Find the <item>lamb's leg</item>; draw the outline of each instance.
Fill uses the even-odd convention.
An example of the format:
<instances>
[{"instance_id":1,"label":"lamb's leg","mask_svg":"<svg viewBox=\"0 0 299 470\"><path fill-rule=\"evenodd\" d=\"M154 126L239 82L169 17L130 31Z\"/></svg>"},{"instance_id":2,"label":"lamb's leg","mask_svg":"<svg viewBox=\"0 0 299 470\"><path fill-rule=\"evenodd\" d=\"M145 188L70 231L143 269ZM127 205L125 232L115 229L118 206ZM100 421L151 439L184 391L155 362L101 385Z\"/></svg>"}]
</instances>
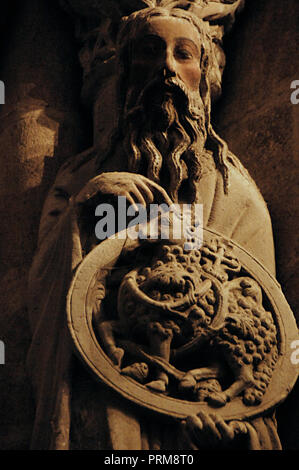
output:
<instances>
[{"instance_id":1,"label":"lamb's leg","mask_svg":"<svg viewBox=\"0 0 299 470\"><path fill-rule=\"evenodd\" d=\"M252 371L250 366L246 366L244 365L236 371L235 376L236 380L233 383L229 388L222 392L216 392L210 395L208 399L208 403L214 406L223 406L229 401L240 395L242 391L243 391L248 387L252 385L254 380L253 378Z\"/></svg>"},{"instance_id":2,"label":"lamb's leg","mask_svg":"<svg viewBox=\"0 0 299 470\"><path fill-rule=\"evenodd\" d=\"M164 359L169 363L170 356L170 352L171 342L173 338L173 332L171 328L166 328L162 326L159 322L151 322L148 334L150 346L150 352L154 355L158 356ZM154 381L148 383L146 386L151 389L158 392L165 392L168 384L168 378L167 374L163 371L159 370Z\"/></svg>"},{"instance_id":3,"label":"lamb's leg","mask_svg":"<svg viewBox=\"0 0 299 470\"><path fill-rule=\"evenodd\" d=\"M96 325L99 335L103 343L105 350L107 354L116 366L120 367L124 353L124 349L117 347L115 342L114 333L119 327L119 323L116 321L110 320L112 321L103 321Z\"/></svg>"}]
</instances>

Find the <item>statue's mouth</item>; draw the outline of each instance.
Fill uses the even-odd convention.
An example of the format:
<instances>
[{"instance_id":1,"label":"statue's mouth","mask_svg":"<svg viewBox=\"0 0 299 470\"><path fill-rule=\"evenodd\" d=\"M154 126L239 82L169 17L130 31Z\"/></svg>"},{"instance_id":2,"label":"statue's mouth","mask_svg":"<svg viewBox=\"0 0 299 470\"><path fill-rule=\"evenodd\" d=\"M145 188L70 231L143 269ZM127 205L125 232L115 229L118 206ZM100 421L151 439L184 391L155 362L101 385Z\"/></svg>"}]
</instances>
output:
<instances>
[{"instance_id":1,"label":"statue's mouth","mask_svg":"<svg viewBox=\"0 0 299 470\"><path fill-rule=\"evenodd\" d=\"M175 100L176 104L183 103L187 106L188 100L188 93L183 83L176 78L171 78L167 79L155 79L148 83L141 92L138 98L136 103L137 107L143 105L146 103L152 106L155 105L161 105L167 98L171 98Z\"/></svg>"}]
</instances>

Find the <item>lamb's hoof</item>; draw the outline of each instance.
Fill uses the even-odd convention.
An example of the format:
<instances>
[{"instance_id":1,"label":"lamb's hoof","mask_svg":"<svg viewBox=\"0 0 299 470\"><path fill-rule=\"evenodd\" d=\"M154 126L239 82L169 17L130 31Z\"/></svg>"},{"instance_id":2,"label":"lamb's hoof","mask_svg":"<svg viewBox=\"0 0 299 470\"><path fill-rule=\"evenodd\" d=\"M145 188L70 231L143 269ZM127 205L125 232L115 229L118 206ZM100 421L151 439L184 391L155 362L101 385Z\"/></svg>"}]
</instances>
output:
<instances>
[{"instance_id":1,"label":"lamb's hoof","mask_svg":"<svg viewBox=\"0 0 299 470\"><path fill-rule=\"evenodd\" d=\"M150 383L146 384L147 387L157 392L162 393L166 391L166 385L164 381L162 380L155 380L157 381L148 382Z\"/></svg>"},{"instance_id":2,"label":"lamb's hoof","mask_svg":"<svg viewBox=\"0 0 299 470\"><path fill-rule=\"evenodd\" d=\"M135 363L128 366L121 370L121 374L132 378L137 381L141 383L145 382L147 378L149 370L148 365L145 363Z\"/></svg>"},{"instance_id":3,"label":"lamb's hoof","mask_svg":"<svg viewBox=\"0 0 299 470\"><path fill-rule=\"evenodd\" d=\"M190 390L194 388L196 384L196 380L194 378L191 374L186 374L180 382L179 384L179 388L181 391Z\"/></svg>"},{"instance_id":4,"label":"lamb's hoof","mask_svg":"<svg viewBox=\"0 0 299 470\"><path fill-rule=\"evenodd\" d=\"M122 361L124 354L124 350L121 348L115 348L111 351L110 356L114 364L119 367L121 366Z\"/></svg>"},{"instance_id":5,"label":"lamb's hoof","mask_svg":"<svg viewBox=\"0 0 299 470\"><path fill-rule=\"evenodd\" d=\"M227 398L226 394L222 392L213 392L208 398L208 403L213 406L220 407L224 406L227 402L228 401Z\"/></svg>"}]
</instances>

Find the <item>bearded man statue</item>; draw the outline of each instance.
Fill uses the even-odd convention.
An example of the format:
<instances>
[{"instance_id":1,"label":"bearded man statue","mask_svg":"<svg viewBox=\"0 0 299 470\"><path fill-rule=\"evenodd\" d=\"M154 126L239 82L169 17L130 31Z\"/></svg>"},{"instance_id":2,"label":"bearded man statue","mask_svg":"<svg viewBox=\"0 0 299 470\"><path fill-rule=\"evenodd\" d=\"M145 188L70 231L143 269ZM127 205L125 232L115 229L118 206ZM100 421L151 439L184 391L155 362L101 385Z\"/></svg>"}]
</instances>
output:
<instances>
[{"instance_id":1,"label":"bearded man statue","mask_svg":"<svg viewBox=\"0 0 299 470\"><path fill-rule=\"evenodd\" d=\"M126 197L128 204L174 203L203 204L203 226L233 241L253 256L271 273L275 276L275 264L271 223L265 202L255 184L238 159L229 151L226 143L217 135L211 123L211 98L219 93L220 75L218 59L208 25L195 11L171 6L163 7L150 6L134 13L125 19L118 36L117 59L119 120L111 141L105 151L94 148L68 160L62 167L45 203L40 227L38 247L30 274L29 289L29 304L33 338L28 357L28 369L32 379L36 401L36 413L32 442L32 449L198 449L207 448L280 449L273 413L236 426L236 422L226 422L218 414L193 416L181 424L155 415L132 404L91 379L73 355L65 315L67 293L76 268L100 240L95 240L93 218L95 207L103 201L115 202L118 196Z\"/></svg>"}]
</instances>

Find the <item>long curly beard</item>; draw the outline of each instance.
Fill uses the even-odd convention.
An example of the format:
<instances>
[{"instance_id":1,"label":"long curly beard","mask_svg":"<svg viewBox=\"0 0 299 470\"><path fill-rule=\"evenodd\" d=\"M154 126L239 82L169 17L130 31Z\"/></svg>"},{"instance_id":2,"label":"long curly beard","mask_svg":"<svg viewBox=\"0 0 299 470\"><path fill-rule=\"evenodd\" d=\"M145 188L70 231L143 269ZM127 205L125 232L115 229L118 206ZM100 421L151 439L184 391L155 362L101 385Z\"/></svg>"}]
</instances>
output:
<instances>
[{"instance_id":1,"label":"long curly beard","mask_svg":"<svg viewBox=\"0 0 299 470\"><path fill-rule=\"evenodd\" d=\"M164 81L154 80L145 87L136 100L133 96L134 90L129 91L123 117L122 129L124 137L124 149L128 157L128 167L129 171L141 173L164 187L173 201L178 203L184 193L183 198L191 202L195 202L197 194L196 187L201 175L201 169L200 158L206 141L207 135L205 124L205 114L203 104L199 94L192 96L181 81L177 78L171 78Z\"/></svg>"}]
</instances>

